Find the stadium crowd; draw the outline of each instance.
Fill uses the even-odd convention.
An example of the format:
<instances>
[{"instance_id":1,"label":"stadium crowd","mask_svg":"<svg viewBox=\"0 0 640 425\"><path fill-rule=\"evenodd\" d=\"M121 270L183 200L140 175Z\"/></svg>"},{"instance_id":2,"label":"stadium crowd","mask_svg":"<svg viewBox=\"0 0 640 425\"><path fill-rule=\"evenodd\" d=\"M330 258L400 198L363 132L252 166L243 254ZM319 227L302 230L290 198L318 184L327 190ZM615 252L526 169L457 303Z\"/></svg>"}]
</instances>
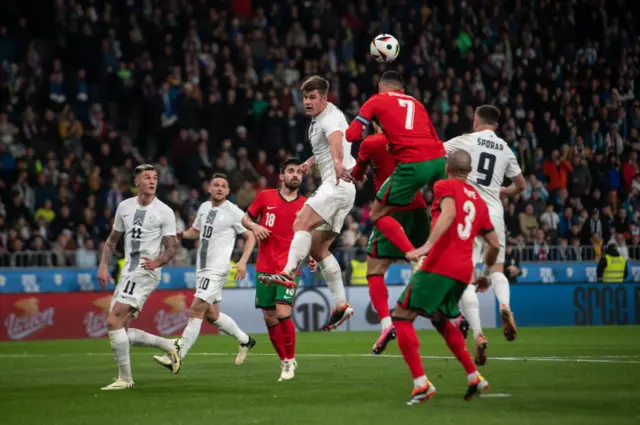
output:
<instances>
[{"instance_id":1,"label":"stadium crowd","mask_svg":"<svg viewBox=\"0 0 640 425\"><path fill-rule=\"evenodd\" d=\"M640 34L635 26L640 6L635 0L486 0L306 1L246 0L212 2L191 0L148 0L119 2L99 0L60 0L45 2L9 0L0 24L0 266L97 266L101 241L108 235L117 204L134 193L131 170L140 163L153 162L159 169L159 197L175 209L179 231L189 226L201 202L205 201L207 180L214 171L230 175L233 201L244 210L261 190L277 186L279 164L291 155L306 159L310 154L299 86L305 75L320 74L332 81L330 97L352 119L375 88L382 70L393 67L406 76L406 91L424 102L443 142L471 129L474 107L488 102L497 105L503 113L499 133L512 147L528 180L527 190L517 199L505 202L505 219L512 251L523 261L599 260L604 244L615 242L623 256L640 260L640 96ZM362 254L371 226L368 216L373 193L371 181L359 185L358 198L338 244ZM391 33L402 42L400 57L393 65L379 65L368 56L370 40L378 33ZM178 264L191 263L189 241L184 241ZM304 193L314 192L318 176L305 179ZM433 194L425 188L427 201Z\"/></svg>"}]
</instances>

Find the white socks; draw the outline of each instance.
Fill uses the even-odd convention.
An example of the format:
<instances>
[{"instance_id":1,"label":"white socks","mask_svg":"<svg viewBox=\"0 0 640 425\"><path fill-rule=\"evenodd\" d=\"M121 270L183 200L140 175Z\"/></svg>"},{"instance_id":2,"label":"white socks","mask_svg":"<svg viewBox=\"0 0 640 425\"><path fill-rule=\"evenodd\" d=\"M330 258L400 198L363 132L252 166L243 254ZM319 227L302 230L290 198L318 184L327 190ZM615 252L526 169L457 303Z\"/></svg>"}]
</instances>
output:
<instances>
[{"instance_id":1,"label":"white socks","mask_svg":"<svg viewBox=\"0 0 640 425\"><path fill-rule=\"evenodd\" d=\"M249 337L246 333L242 331L234 320L229 316L220 312L218 320L213 323L219 330L229 335L234 337L240 344L245 344L249 342Z\"/></svg>"},{"instance_id":2,"label":"white socks","mask_svg":"<svg viewBox=\"0 0 640 425\"><path fill-rule=\"evenodd\" d=\"M151 347L159 349L168 353L173 349L173 344L171 340L155 335L146 332L138 329L130 328L127 332L128 339L131 345L141 347Z\"/></svg>"},{"instance_id":3,"label":"white socks","mask_svg":"<svg viewBox=\"0 0 640 425\"><path fill-rule=\"evenodd\" d=\"M388 316L383 318L380 320L380 324L383 331L384 330L393 324L390 316Z\"/></svg>"},{"instance_id":4,"label":"white socks","mask_svg":"<svg viewBox=\"0 0 640 425\"><path fill-rule=\"evenodd\" d=\"M480 320L479 303L475 285L468 285L461 298L461 302L464 310L465 316L472 330L474 338L477 338L482 333L482 329Z\"/></svg>"},{"instance_id":5,"label":"white socks","mask_svg":"<svg viewBox=\"0 0 640 425\"><path fill-rule=\"evenodd\" d=\"M182 336L182 340L183 346L181 352L181 357L185 358L188 352L198 338L203 320L198 318L189 318L187 325L183 331Z\"/></svg>"},{"instance_id":6,"label":"white socks","mask_svg":"<svg viewBox=\"0 0 640 425\"><path fill-rule=\"evenodd\" d=\"M332 254L321 261L318 262L319 268L333 297L334 305L337 308L341 307L347 302L342 276L342 271L340 265Z\"/></svg>"},{"instance_id":7,"label":"white socks","mask_svg":"<svg viewBox=\"0 0 640 425\"><path fill-rule=\"evenodd\" d=\"M289 251L288 257L288 261L285 267L284 272L288 274L295 274L299 266L302 262L309 254L311 247L312 236L310 232L304 231L296 231L294 235Z\"/></svg>"},{"instance_id":8,"label":"white socks","mask_svg":"<svg viewBox=\"0 0 640 425\"><path fill-rule=\"evenodd\" d=\"M490 275L490 279L493 290L501 308L503 306L510 307L510 288L508 280L504 274L500 272L495 272Z\"/></svg>"},{"instance_id":9,"label":"white socks","mask_svg":"<svg viewBox=\"0 0 640 425\"><path fill-rule=\"evenodd\" d=\"M113 353L114 353L114 357L118 366L119 374L119 378L125 381L129 382L133 381L131 369L129 340L126 332L124 328L108 332Z\"/></svg>"}]
</instances>

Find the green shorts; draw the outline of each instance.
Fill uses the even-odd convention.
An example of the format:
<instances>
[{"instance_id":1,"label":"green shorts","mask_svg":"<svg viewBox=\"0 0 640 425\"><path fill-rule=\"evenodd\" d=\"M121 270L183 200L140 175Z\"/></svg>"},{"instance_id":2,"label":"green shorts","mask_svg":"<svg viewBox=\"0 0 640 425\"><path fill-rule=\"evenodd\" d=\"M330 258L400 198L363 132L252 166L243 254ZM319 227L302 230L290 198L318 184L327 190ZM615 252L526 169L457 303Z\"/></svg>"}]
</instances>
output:
<instances>
[{"instance_id":1,"label":"green shorts","mask_svg":"<svg viewBox=\"0 0 640 425\"><path fill-rule=\"evenodd\" d=\"M277 303L292 305L296 290L295 288L290 288L280 285L267 285L261 282L257 279L259 275L263 275L266 273L256 272L256 287L255 308L268 309L275 308ZM296 275L296 283L299 284L300 277Z\"/></svg>"},{"instance_id":2,"label":"green shorts","mask_svg":"<svg viewBox=\"0 0 640 425\"><path fill-rule=\"evenodd\" d=\"M398 303L402 308L416 311L431 318L438 310L447 317L454 318L460 315L460 311L458 305L461 297L468 285L464 283L451 278L434 273L427 272L420 270L415 273L398 300Z\"/></svg>"},{"instance_id":3,"label":"green shorts","mask_svg":"<svg viewBox=\"0 0 640 425\"><path fill-rule=\"evenodd\" d=\"M393 212L391 216L399 222L413 246L418 247L423 245L428 238L430 231L430 219L426 209L419 208L414 210L398 211ZM367 249L368 255L373 258L405 259L404 253L384 236L378 229L374 227L370 236Z\"/></svg>"},{"instance_id":4,"label":"green shorts","mask_svg":"<svg viewBox=\"0 0 640 425\"><path fill-rule=\"evenodd\" d=\"M407 206L412 202L417 192L426 185L442 179L446 179L446 158L442 157L435 159L426 161L411 163L400 163L388 179L381 186L376 196L379 202L385 205L396 206Z\"/></svg>"}]
</instances>

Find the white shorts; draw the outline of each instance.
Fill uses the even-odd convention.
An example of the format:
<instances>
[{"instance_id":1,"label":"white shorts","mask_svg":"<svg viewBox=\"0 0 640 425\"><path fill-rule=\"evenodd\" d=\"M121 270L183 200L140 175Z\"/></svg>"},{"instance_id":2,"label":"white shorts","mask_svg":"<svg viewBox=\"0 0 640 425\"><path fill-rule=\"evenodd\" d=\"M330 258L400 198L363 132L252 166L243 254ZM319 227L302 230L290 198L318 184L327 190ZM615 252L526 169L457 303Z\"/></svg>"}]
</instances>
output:
<instances>
[{"instance_id":1,"label":"white shorts","mask_svg":"<svg viewBox=\"0 0 640 425\"><path fill-rule=\"evenodd\" d=\"M122 274L114 292L111 302L111 309L116 302L128 305L135 309L139 312L148 298L156 289L160 282L160 274L142 270L136 270L126 274ZM134 317L137 317L137 311Z\"/></svg>"},{"instance_id":2,"label":"white shorts","mask_svg":"<svg viewBox=\"0 0 640 425\"><path fill-rule=\"evenodd\" d=\"M195 297L200 299L210 304L219 303L222 299L221 294L224 286L228 279L229 271L225 273L213 271L203 271L197 273L196 280L196 292Z\"/></svg>"},{"instance_id":3,"label":"white shorts","mask_svg":"<svg viewBox=\"0 0 640 425\"><path fill-rule=\"evenodd\" d=\"M504 218L497 216L490 216L493 225L498 237L500 249L497 259L496 264L504 264L505 260L506 235L505 231ZM484 251L486 247L486 242L483 237L476 237L474 241L473 257L472 257L474 265L484 263Z\"/></svg>"},{"instance_id":4,"label":"white shorts","mask_svg":"<svg viewBox=\"0 0 640 425\"><path fill-rule=\"evenodd\" d=\"M352 209L355 201L356 190L354 184L341 181L338 186L333 182L328 182L322 183L315 193L308 198L305 204L310 206L324 221L325 223L318 227L317 230L326 231L331 231L338 234L341 233L345 219Z\"/></svg>"}]
</instances>

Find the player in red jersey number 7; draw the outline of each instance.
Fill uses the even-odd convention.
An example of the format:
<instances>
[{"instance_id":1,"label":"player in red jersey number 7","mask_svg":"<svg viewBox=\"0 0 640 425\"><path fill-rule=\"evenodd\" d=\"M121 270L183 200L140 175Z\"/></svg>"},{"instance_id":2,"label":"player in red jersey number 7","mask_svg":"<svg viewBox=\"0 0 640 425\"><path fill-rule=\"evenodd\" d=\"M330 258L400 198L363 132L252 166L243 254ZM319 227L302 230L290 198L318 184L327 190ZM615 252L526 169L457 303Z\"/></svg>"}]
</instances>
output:
<instances>
[{"instance_id":1,"label":"player in red jersey number 7","mask_svg":"<svg viewBox=\"0 0 640 425\"><path fill-rule=\"evenodd\" d=\"M378 230L405 254L414 249L402 226L391 214L396 209L411 204L417 192L426 185L446 177L445 170L445 149L438 137L423 104L412 97L404 93L404 82L401 75L394 71L387 71L382 76L379 83L379 94L372 96L361 108L359 114L346 131L346 139L352 142L360 140L363 129L369 125L372 120L376 119L389 139L390 153L397 162L397 166L389 178L383 183L378 192L371 211L371 219Z\"/></svg>"},{"instance_id":2,"label":"player in red jersey number 7","mask_svg":"<svg viewBox=\"0 0 640 425\"><path fill-rule=\"evenodd\" d=\"M392 323L388 303L388 290L384 281L384 275L393 261L405 259L405 254L387 239L378 229L374 228L370 236L367 251L367 281L372 304L379 317L381 326L381 333L373 348L372 353L376 355L383 353L388 345L395 337L395 333ZM376 134L366 137L360 146L356 165L352 171L353 178L358 181L362 181L368 168L372 168L374 189L378 190L394 171L396 167L396 161L388 151L388 139L381 131L380 127L373 123L373 129ZM422 193L418 192L408 206L400 208L392 213L393 217L400 223L412 243L418 246L424 244L429 234L429 221L426 203Z\"/></svg>"},{"instance_id":3,"label":"player in red jersey number 7","mask_svg":"<svg viewBox=\"0 0 640 425\"><path fill-rule=\"evenodd\" d=\"M408 259L413 260L428 254L419 271L415 273L400 297L392 318L396 331L398 345L414 379L414 388L408 405L421 403L435 395L436 389L425 374L419 352L419 344L413 323L418 315L429 317L437 331L442 335L453 354L466 370L468 385L464 398L468 400L489 388L488 382L479 374L466 346L462 332L448 320L459 315L458 302L473 276L474 268L472 257L474 238L481 234L488 243L485 260L486 271L495 263L499 250L499 241L490 219L487 206L475 189L465 182L471 168L471 158L468 152L460 149L449 156L447 164L448 180L440 181L434 185L434 199L432 209L432 217L435 223L432 228L430 237L423 246L407 254ZM479 291L487 291L489 283L485 272L475 283Z\"/></svg>"}]
</instances>

